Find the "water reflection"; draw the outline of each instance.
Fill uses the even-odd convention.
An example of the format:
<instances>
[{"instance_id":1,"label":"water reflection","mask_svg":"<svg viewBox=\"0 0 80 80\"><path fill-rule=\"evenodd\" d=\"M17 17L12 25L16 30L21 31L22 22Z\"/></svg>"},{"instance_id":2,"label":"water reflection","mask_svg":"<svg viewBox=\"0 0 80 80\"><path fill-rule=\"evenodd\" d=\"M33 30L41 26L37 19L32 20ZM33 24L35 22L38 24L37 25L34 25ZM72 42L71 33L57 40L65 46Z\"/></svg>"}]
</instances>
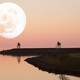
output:
<instances>
[{"instance_id":1,"label":"water reflection","mask_svg":"<svg viewBox=\"0 0 80 80\"><path fill-rule=\"evenodd\" d=\"M15 56L17 57L7 56L0 56L0 80L59 80L59 76L54 74L50 74L46 72L44 72L40 70L37 68L36 68L33 66L29 64L24 61L26 58L30 58L26 56L22 57ZM80 80L80 78L67 76L71 79L69 80ZM18 61L19 59L20 64L17 64L16 57Z\"/></svg>"},{"instance_id":2,"label":"water reflection","mask_svg":"<svg viewBox=\"0 0 80 80\"><path fill-rule=\"evenodd\" d=\"M21 61L21 56L17 56L17 61L19 65Z\"/></svg>"},{"instance_id":3,"label":"water reflection","mask_svg":"<svg viewBox=\"0 0 80 80\"><path fill-rule=\"evenodd\" d=\"M60 74L59 77L60 80L71 80L69 78L62 74Z\"/></svg>"},{"instance_id":4,"label":"water reflection","mask_svg":"<svg viewBox=\"0 0 80 80\"><path fill-rule=\"evenodd\" d=\"M21 57L27 57L25 56L16 56L18 64L20 64L21 61ZM28 56L28 58L35 57L37 56Z\"/></svg>"}]
</instances>

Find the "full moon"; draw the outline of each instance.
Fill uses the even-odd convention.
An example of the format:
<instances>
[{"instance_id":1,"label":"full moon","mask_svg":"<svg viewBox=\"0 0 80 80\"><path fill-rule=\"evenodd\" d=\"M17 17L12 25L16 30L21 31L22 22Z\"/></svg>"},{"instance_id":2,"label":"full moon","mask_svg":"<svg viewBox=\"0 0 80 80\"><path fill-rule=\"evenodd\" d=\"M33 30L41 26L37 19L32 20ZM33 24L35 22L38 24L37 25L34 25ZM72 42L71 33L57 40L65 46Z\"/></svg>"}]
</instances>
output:
<instances>
[{"instance_id":1,"label":"full moon","mask_svg":"<svg viewBox=\"0 0 80 80\"><path fill-rule=\"evenodd\" d=\"M16 4L11 2L8 2L0 4L0 35L5 38L12 38L10 39L18 37L20 35L22 35L20 34L24 31L26 24L26 16L22 8Z\"/></svg>"}]
</instances>

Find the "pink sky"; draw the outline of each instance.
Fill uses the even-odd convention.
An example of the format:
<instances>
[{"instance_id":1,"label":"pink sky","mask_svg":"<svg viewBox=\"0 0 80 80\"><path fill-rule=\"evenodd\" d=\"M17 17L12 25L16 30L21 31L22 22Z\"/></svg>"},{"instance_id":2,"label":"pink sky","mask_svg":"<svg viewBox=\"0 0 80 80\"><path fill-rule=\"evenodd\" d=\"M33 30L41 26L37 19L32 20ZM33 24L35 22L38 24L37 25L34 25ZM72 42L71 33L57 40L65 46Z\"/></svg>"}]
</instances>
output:
<instances>
[{"instance_id":1,"label":"pink sky","mask_svg":"<svg viewBox=\"0 0 80 80\"><path fill-rule=\"evenodd\" d=\"M23 8L26 14L27 18L27 22L25 30L20 36L14 39L7 39L0 37L0 48L4 49L16 47L16 45L18 41L21 42L23 48L24 47L55 47L57 41L61 41L62 43L62 47L80 47L80 36L79 38L80 32L80 3L79 5L80 1L80 0L66 0L68 1L64 0L65 1L61 0L33 0L35 1L31 0L24 0L20 1L12 0L12 2L14 2L19 5ZM3 0L4 3L5 0Z\"/></svg>"}]
</instances>

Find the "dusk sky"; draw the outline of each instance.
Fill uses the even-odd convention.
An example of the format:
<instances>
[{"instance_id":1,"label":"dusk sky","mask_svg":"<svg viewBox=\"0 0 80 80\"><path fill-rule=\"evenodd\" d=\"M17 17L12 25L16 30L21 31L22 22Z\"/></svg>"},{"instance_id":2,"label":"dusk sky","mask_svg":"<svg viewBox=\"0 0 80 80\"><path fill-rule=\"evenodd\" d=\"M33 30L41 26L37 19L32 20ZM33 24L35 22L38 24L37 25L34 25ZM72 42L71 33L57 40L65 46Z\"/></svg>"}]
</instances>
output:
<instances>
[{"instance_id":1,"label":"dusk sky","mask_svg":"<svg viewBox=\"0 0 80 80\"><path fill-rule=\"evenodd\" d=\"M7 1L16 3L17 4L22 7L25 12L27 18L26 27L24 31L21 35L16 38L12 39L7 39L0 36L0 48L3 49L11 48L16 47L17 42L20 42L23 48L24 47L51 47L52 48L56 47L56 42L59 41L62 43L62 47L80 47L80 35L79 37L80 33L80 0L0 0L0 3L5 2Z\"/></svg>"}]
</instances>

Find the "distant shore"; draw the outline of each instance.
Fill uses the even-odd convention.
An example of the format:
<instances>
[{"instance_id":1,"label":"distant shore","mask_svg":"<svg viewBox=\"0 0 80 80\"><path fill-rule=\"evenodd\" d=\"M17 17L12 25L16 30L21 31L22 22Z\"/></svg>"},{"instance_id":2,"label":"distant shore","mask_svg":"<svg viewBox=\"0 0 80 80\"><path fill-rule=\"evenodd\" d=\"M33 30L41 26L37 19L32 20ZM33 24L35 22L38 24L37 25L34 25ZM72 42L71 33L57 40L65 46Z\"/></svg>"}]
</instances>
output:
<instances>
[{"instance_id":1,"label":"distant shore","mask_svg":"<svg viewBox=\"0 0 80 80\"><path fill-rule=\"evenodd\" d=\"M68 54L72 53L73 54L78 54L76 53L80 54L80 48L23 48L17 49L19 48L16 48L12 49L0 51L0 54L7 55L17 56L21 56L34 55L44 55L48 54L50 55L59 54L57 55L62 54Z\"/></svg>"}]
</instances>

